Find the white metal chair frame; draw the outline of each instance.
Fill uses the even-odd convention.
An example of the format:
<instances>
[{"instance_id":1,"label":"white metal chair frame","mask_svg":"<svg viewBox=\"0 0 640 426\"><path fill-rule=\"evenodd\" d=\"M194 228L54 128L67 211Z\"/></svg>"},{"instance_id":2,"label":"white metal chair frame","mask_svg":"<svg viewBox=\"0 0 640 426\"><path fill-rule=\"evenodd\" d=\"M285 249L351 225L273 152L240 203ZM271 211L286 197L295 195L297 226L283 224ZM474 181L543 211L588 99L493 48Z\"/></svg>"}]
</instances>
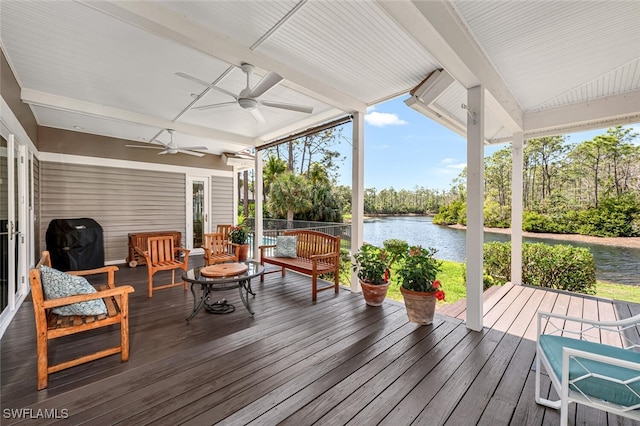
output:
<instances>
[{"instance_id":1,"label":"white metal chair frame","mask_svg":"<svg viewBox=\"0 0 640 426\"><path fill-rule=\"evenodd\" d=\"M620 359L566 347L562 348L562 377L557 377L545 352L540 343L540 335L549 334L593 342L603 346L611 346L600 342L600 338L606 334L621 344L616 346L626 350L632 350L640 348L640 344L631 341L628 335L631 330L640 325L640 315L617 321L601 321L589 320L544 312L539 312L537 326L537 345L535 391L535 399L537 403L548 407L561 410L561 425L566 426L568 422L568 404L574 402L640 421L640 403L629 407L607 401L586 393L580 389L580 381L590 378L596 378L627 387L628 391L640 399L639 394L627 385L640 382L640 363ZM622 381L616 378L603 375L596 371L590 371L581 360L590 360L609 365L637 371L635 377ZM540 391L541 365L543 365L560 399L554 401L540 397ZM569 378L569 363L579 363L580 367L585 369L586 373L579 377ZM579 324L580 331L565 328L568 321ZM637 331L633 331L637 339Z\"/></svg>"}]
</instances>

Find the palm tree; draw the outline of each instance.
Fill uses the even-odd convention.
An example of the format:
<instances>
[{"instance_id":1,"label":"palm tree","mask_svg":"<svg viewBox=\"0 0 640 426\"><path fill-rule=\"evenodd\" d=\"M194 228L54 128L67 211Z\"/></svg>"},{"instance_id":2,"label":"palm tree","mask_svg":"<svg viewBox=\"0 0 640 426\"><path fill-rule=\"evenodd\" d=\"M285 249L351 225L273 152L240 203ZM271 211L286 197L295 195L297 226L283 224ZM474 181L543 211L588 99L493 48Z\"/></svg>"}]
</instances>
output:
<instances>
[{"instance_id":1,"label":"palm tree","mask_svg":"<svg viewBox=\"0 0 640 426\"><path fill-rule=\"evenodd\" d=\"M268 160L264 163L263 172L263 192L265 197L267 196L270 186L277 176L283 173L287 170L287 164L284 160L273 155L269 155Z\"/></svg>"},{"instance_id":2,"label":"palm tree","mask_svg":"<svg viewBox=\"0 0 640 426\"><path fill-rule=\"evenodd\" d=\"M291 172L287 171L276 176L269 188L269 196L266 207L273 217L281 217L286 215L287 223L287 229L293 228L293 222L294 214L303 212L311 207L311 203L309 199L309 186L306 179L302 176L298 176Z\"/></svg>"}]
</instances>

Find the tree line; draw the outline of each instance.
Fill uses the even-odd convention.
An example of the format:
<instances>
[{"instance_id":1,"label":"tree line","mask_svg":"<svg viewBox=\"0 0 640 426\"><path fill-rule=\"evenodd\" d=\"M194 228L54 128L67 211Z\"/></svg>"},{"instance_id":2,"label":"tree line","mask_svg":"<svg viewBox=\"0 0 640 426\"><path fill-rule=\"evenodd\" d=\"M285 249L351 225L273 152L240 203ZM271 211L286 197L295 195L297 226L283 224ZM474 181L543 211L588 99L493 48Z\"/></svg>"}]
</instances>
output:
<instances>
[{"instance_id":1,"label":"tree line","mask_svg":"<svg viewBox=\"0 0 640 426\"><path fill-rule=\"evenodd\" d=\"M629 128L617 126L587 141L570 144L566 136L555 136L527 140L523 154L523 230L537 232L574 233L604 236L640 236L640 147L637 143L638 135ZM342 135L342 128L332 128L267 149L264 153L263 190L266 217L288 219L339 222L351 211L351 187L336 184L340 167L345 160L336 149L338 144L350 142ZM466 169L452 183L447 191L418 186L411 190L365 188L364 196L364 214L434 214L434 224L466 224ZM506 146L485 159L484 182L485 190L484 213L486 227L509 227L511 219L512 171L511 146ZM255 184L251 171L243 174L239 181L243 202L239 207L244 217L253 216L252 205L246 201Z\"/></svg>"},{"instance_id":2,"label":"tree line","mask_svg":"<svg viewBox=\"0 0 640 426\"><path fill-rule=\"evenodd\" d=\"M523 230L536 232L571 233L601 236L640 236L640 147L635 143L639 135L630 129L619 126L607 130L605 134L599 135L590 140L572 144L563 136L544 137L527 141L523 154ZM509 227L511 215L512 156L510 147L506 147L485 158L485 199L484 204L485 226L498 227ZM466 223L466 193L463 187L458 187L456 197L440 209L439 213L433 220L437 223Z\"/></svg>"}]
</instances>

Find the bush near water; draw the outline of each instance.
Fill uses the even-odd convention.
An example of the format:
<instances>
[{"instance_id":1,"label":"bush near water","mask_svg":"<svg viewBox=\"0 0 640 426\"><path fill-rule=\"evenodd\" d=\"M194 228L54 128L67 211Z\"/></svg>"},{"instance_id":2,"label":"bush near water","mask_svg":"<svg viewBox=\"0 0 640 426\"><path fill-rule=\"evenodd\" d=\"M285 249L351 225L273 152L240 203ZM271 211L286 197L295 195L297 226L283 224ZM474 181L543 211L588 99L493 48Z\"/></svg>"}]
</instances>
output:
<instances>
[{"instance_id":1,"label":"bush near water","mask_svg":"<svg viewBox=\"0 0 640 426\"><path fill-rule=\"evenodd\" d=\"M550 245L542 243L523 243L522 280L526 284L587 294L596 294L595 262L589 249L567 245ZM501 285L511 280L511 242L491 242L484 245L485 286L488 282Z\"/></svg>"}]
</instances>

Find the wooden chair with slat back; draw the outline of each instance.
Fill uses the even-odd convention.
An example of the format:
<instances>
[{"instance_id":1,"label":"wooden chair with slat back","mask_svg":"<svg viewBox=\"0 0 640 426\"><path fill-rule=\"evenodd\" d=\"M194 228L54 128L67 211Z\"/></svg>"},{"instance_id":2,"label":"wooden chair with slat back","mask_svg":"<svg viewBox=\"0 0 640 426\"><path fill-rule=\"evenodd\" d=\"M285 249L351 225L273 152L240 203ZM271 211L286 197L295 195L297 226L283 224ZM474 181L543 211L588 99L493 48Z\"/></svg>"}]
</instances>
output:
<instances>
[{"instance_id":1,"label":"wooden chair with slat back","mask_svg":"<svg viewBox=\"0 0 640 426\"><path fill-rule=\"evenodd\" d=\"M222 239L226 241L230 240L229 239L229 233L233 225L229 224L218 224L216 227L216 233L221 233L222 235Z\"/></svg>"},{"instance_id":2,"label":"wooden chair with slat back","mask_svg":"<svg viewBox=\"0 0 640 426\"><path fill-rule=\"evenodd\" d=\"M227 262L239 262L239 251L234 249L233 245L227 241L222 233L209 233L204 235L204 243L202 247L204 250L204 256L205 266Z\"/></svg>"},{"instance_id":3,"label":"wooden chair with slat back","mask_svg":"<svg viewBox=\"0 0 640 426\"><path fill-rule=\"evenodd\" d=\"M44 251L40 260L36 266L30 270L30 282L35 318L37 337L37 389L41 390L47 388L49 374L117 353L121 353L121 361L126 362L129 357L128 302L129 293L134 292L134 287L127 285L116 287L114 276L117 266L108 266L90 270L65 272L70 275L84 276L107 273L107 285L96 286L97 293L83 294L53 299L45 299L42 284L40 266L44 265L51 267L50 252ZM49 340L115 324L120 324L120 345L56 364L50 366L48 358L48 344ZM95 316L61 316L53 313L51 308L97 299L103 299L107 308L107 314ZM95 338L102 339L102 335Z\"/></svg>"},{"instance_id":4,"label":"wooden chair with slat back","mask_svg":"<svg viewBox=\"0 0 640 426\"><path fill-rule=\"evenodd\" d=\"M153 290L165 289L182 285L185 291L187 290L187 283L183 281L178 283L175 282L175 269L181 269L186 272L188 268L188 262L190 250L180 247L175 247L173 236L165 236L149 237L147 242L148 246L147 250L142 252L137 248L138 252L145 258L148 272L148 295L151 299L153 295ZM155 286L153 284L153 276L157 271L171 270L171 284ZM185 256L181 259L181 253Z\"/></svg>"}]
</instances>

